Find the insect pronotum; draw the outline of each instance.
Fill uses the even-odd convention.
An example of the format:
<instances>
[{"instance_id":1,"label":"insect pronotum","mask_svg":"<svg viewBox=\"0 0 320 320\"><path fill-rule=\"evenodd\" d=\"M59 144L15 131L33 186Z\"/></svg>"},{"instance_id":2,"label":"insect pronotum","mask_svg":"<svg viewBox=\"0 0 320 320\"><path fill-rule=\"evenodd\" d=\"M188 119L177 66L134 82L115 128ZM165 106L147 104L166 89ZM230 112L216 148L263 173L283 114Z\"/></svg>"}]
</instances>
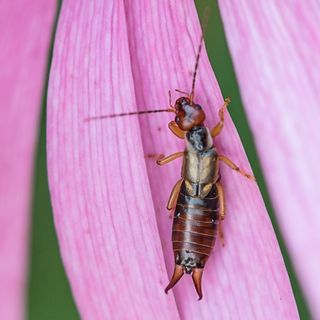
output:
<instances>
[{"instance_id":1,"label":"insect pronotum","mask_svg":"<svg viewBox=\"0 0 320 320\"><path fill-rule=\"evenodd\" d=\"M171 95L169 90L169 100L170 107L166 109L150 110L107 115L87 118L85 121L135 115L147 114L159 112L171 112L175 114L175 119L168 124L169 129L177 137L185 140L185 150L157 159L157 165L164 165L180 157L183 158L181 177L174 186L167 204L167 209L174 212L172 230L172 238L175 266L171 280L165 289L166 294L178 282L185 273L191 274L200 301L203 297L201 281L204 268L214 245L218 234L224 245L222 225L226 213L225 199L219 171L219 163L222 162L248 179L255 180L254 176L243 171L228 158L218 153L214 145L214 139L222 131L224 124L224 113L231 100L227 97L219 110L219 121L211 130L204 125L205 114L201 106L194 101L194 94L196 78L203 41L203 36L201 36L193 75L191 93L175 90L185 95L177 99L173 107L171 100Z\"/></svg>"}]
</instances>

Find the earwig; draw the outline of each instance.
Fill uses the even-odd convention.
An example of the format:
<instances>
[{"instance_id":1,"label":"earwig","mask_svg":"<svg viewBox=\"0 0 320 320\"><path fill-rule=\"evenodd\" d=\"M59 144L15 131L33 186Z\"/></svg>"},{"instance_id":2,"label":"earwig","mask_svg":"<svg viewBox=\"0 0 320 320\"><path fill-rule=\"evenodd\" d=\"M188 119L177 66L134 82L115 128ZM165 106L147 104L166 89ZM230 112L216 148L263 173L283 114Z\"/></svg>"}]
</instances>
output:
<instances>
[{"instance_id":1,"label":"earwig","mask_svg":"<svg viewBox=\"0 0 320 320\"><path fill-rule=\"evenodd\" d=\"M204 268L216 241L218 234L224 246L222 225L226 212L225 198L219 170L219 165L221 161L250 180L255 180L254 176L246 173L237 166L227 157L219 154L214 144L214 138L218 136L224 127L224 114L231 101L230 98L226 98L224 104L219 110L219 121L214 128L210 129L204 125L206 116L201 106L194 102L195 83L203 39L202 35L196 58L196 62L193 74L191 94L175 89L179 92L186 95L177 99L173 107L171 103L171 94L169 90L169 102L170 108L166 109L140 111L87 118L86 121L124 116L147 114L157 112L175 112L175 119L168 124L169 129L177 137L185 140L186 145L185 150L156 160L158 165L164 165L182 156L183 162L180 179L174 186L167 204L167 209L173 212L172 238L175 266L173 274L169 283L165 289L165 293L172 289L185 273L191 274L196 291L200 301L203 296L201 282Z\"/></svg>"}]
</instances>

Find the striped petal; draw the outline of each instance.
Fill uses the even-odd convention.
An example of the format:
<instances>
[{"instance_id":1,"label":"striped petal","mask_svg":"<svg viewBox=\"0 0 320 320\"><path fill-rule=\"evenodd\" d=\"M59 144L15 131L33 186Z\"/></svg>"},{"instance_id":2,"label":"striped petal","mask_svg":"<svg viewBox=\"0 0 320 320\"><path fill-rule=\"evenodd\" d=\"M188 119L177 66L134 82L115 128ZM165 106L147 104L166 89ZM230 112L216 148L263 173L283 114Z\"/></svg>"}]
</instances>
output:
<instances>
[{"instance_id":1,"label":"striped petal","mask_svg":"<svg viewBox=\"0 0 320 320\"><path fill-rule=\"evenodd\" d=\"M272 319L298 319L296 308L288 278L275 236L257 185L222 165L222 182L225 188L228 213L224 225L227 245L223 250L218 242L216 248L204 271L204 298L199 304L191 278L185 276L173 291L182 319L212 319L213 314L216 319ZM167 90L178 88L184 91L190 91L196 54L201 34L198 18L193 1L183 1L174 5L170 2L149 3L144 0L137 3L128 2L126 7L132 67L138 106L142 109L168 105ZM165 205L173 185L180 177L181 162L177 161L159 169L150 158L147 165L152 195L157 215L158 224L169 275L173 272L173 256L171 247L171 225ZM168 154L183 150L183 144L167 130L167 123L173 118L168 115L156 115L151 118L140 118L140 123L144 150L144 154ZM207 114L207 125L212 128L217 121L218 108L223 105L223 99L218 85L205 52L201 56L196 89L196 99L204 108ZM232 159L243 168L250 172L250 167L236 130L229 116L227 116L224 130L216 140L218 150Z\"/></svg>"},{"instance_id":2,"label":"striped petal","mask_svg":"<svg viewBox=\"0 0 320 320\"><path fill-rule=\"evenodd\" d=\"M176 152L184 146L167 131L170 116L157 114L138 119L125 117L106 121L84 122L85 117L90 116L164 107L168 106L167 90L177 88L189 91L200 33L199 23L193 2L155 2L141 1L132 2L107 1L98 4L91 1L68 1L63 4L58 30L51 73L48 104L48 164L52 201L62 254L75 298L83 318L158 319L210 319L214 316L218 319L238 318L253 319L298 319L297 312L288 278L276 239L257 186L223 167L222 174L227 197L228 213L225 230L227 244L224 250L218 245L204 272L204 299L199 304L190 278L184 277L171 294L166 296L163 291L174 266L170 240L171 223L165 210L167 198L175 181L179 179L180 163L176 162L163 168L157 168L148 154ZM205 53L202 54L197 82L196 97L208 113L208 124L211 128L217 120L217 111L223 100ZM228 115L225 128L216 143L220 151L229 156L242 167L251 171L238 135Z\"/></svg>"},{"instance_id":3,"label":"striped petal","mask_svg":"<svg viewBox=\"0 0 320 320\"><path fill-rule=\"evenodd\" d=\"M49 181L56 226L64 263L81 316L85 319L178 319L178 314L173 297L167 297L162 291L168 279L165 267L145 165L138 120L130 118L106 122L87 122L83 120L88 116L135 110L134 84L132 79L124 7L120 1L65 1L62 7L54 50L54 55L50 78L48 105L48 159Z\"/></svg>"},{"instance_id":4,"label":"striped petal","mask_svg":"<svg viewBox=\"0 0 320 320\"><path fill-rule=\"evenodd\" d=\"M45 77L47 57L52 25L55 12L55 1L29 1L5 1L0 4L0 106L1 110L0 123L0 220L0 319L13 320L24 318L24 312L28 241L29 221L35 146L38 122Z\"/></svg>"},{"instance_id":5,"label":"striped petal","mask_svg":"<svg viewBox=\"0 0 320 320\"><path fill-rule=\"evenodd\" d=\"M320 9L317 1L300 2L296 1L264 2L226 0L220 2L223 19L245 106L254 136L277 217L299 278L315 318L320 318L320 290L319 283L320 257L318 253L320 246L320 218L318 210L318 201L320 197L320 186L319 182L320 170L319 162L320 154L320 132L319 128L320 116L319 102L320 98L320 35L319 31Z\"/></svg>"}]
</instances>

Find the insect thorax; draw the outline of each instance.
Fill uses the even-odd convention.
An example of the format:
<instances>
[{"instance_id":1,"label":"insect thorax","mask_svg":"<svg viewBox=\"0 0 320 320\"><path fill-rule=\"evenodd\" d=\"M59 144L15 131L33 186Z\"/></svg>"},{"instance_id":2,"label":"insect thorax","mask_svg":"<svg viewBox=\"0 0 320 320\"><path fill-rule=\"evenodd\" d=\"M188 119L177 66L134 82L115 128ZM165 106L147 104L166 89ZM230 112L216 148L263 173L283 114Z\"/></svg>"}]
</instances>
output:
<instances>
[{"instance_id":1,"label":"insect thorax","mask_svg":"<svg viewBox=\"0 0 320 320\"><path fill-rule=\"evenodd\" d=\"M186 136L187 142L187 148L190 149L190 147L195 150L193 151L201 152L206 150L213 146L213 144L211 136L208 129L208 128L202 125L201 126L197 126L192 128L191 130L187 132Z\"/></svg>"},{"instance_id":2,"label":"insect thorax","mask_svg":"<svg viewBox=\"0 0 320 320\"><path fill-rule=\"evenodd\" d=\"M203 126L192 128L186 135L186 147L182 172L182 177L184 178L186 187L189 194L194 197L205 197L210 191L213 184L217 181L218 177L217 156L217 152L213 145L212 139L209 129Z\"/></svg>"}]
</instances>

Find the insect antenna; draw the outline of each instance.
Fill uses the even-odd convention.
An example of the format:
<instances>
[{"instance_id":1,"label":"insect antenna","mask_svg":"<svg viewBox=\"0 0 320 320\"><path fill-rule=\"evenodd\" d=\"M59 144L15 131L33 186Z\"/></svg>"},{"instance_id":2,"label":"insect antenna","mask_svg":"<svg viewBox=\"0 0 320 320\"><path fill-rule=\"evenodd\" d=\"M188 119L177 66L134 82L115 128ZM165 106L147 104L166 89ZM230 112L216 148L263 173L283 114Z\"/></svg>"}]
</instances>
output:
<instances>
[{"instance_id":1,"label":"insect antenna","mask_svg":"<svg viewBox=\"0 0 320 320\"><path fill-rule=\"evenodd\" d=\"M112 118L127 116L138 115L155 113L166 112L175 112L173 108L169 108L171 109L163 109L147 110L134 112L130 112L114 114L105 115L88 117L83 120L86 122L97 120L101 120L105 119Z\"/></svg>"},{"instance_id":2,"label":"insect antenna","mask_svg":"<svg viewBox=\"0 0 320 320\"><path fill-rule=\"evenodd\" d=\"M169 104L170 108L174 109L174 106L172 104L172 97L170 89L168 92L169 98Z\"/></svg>"},{"instance_id":3,"label":"insect antenna","mask_svg":"<svg viewBox=\"0 0 320 320\"><path fill-rule=\"evenodd\" d=\"M200 38L200 42L198 47L198 51L197 53L195 66L193 74L192 87L190 95L191 104L193 102L194 96L195 85L197 72L199 64L200 56L204 40L204 36L207 26L208 22L208 18L210 13L209 7L206 7L204 15L203 24L203 30Z\"/></svg>"},{"instance_id":4,"label":"insect antenna","mask_svg":"<svg viewBox=\"0 0 320 320\"><path fill-rule=\"evenodd\" d=\"M175 89L175 91L185 95L188 96L189 96L189 93L183 91L178 89Z\"/></svg>"},{"instance_id":5,"label":"insect antenna","mask_svg":"<svg viewBox=\"0 0 320 320\"><path fill-rule=\"evenodd\" d=\"M193 102L194 94L195 85L197 72L198 67L199 63L200 55L202 47L204 37L201 34L201 38L196 59L195 68L194 68L192 84L192 91L191 89L190 97L191 103Z\"/></svg>"}]
</instances>

